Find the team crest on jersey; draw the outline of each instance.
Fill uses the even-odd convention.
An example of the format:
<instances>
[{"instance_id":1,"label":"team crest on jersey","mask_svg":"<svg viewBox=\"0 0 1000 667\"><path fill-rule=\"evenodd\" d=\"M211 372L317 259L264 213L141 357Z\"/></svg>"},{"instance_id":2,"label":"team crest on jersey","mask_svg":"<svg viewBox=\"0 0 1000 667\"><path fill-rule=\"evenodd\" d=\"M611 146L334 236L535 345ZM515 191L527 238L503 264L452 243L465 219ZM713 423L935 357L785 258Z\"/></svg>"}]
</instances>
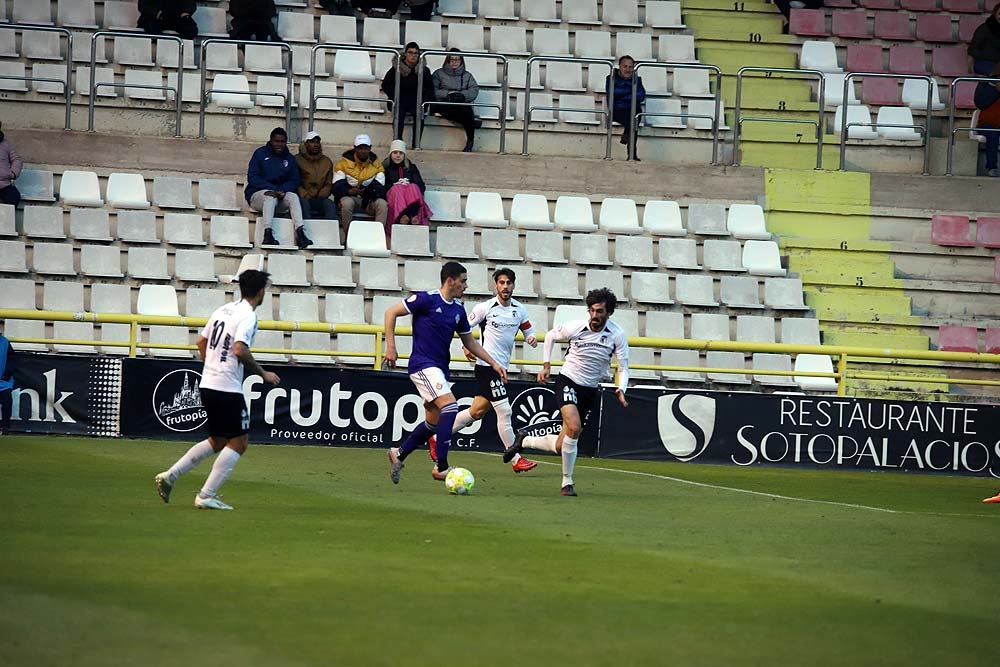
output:
<instances>
[{"instance_id":1,"label":"team crest on jersey","mask_svg":"<svg viewBox=\"0 0 1000 667\"><path fill-rule=\"evenodd\" d=\"M460 319L460 315L456 314L455 317L455 324L458 324Z\"/></svg>"},{"instance_id":2,"label":"team crest on jersey","mask_svg":"<svg viewBox=\"0 0 1000 667\"><path fill-rule=\"evenodd\" d=\"M439 390L443 387L442 383L436 383L435 388Z\"/></svg>"},{"instance_id":3,"label":"team crest on jersey","mask_svg":"<svg viewBox=\"0 0 1000 667\"><path fill-rule=\"evenodd\" d=\"M607 336L602 335L600 339L600 343L602 344L606 344L607 340Z\"/></svg>"}]
</instances>

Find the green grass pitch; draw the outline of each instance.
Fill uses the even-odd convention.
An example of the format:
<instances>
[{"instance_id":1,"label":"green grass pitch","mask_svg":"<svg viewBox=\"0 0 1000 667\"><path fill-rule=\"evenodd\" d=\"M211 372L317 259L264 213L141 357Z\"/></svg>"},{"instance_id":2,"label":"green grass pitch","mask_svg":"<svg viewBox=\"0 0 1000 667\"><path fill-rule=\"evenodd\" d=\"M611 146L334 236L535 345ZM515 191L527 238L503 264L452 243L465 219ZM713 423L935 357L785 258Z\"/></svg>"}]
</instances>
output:
<instances>
[{"instance_id":1,"label":"green grass pitch","mask_svg":"<svg viewBox=\"0 0 1000 667\"><path fill-rule=\"evenodd\" d=\"M456 452L451 463L470 468L478 478L474 496L452 497L433 479L425 452L410 457L399 486L390 484L383 450L252 446L222 491L235 512L196 511L191 504L211 462L181 479L168 506L158 499L151 479L186 450L187 443L14 436L0 440L0 665L11 667L118 665L309 666L474 664L478 665L991 665L997 665L996 624L1000 614L1000 507L979 503L997 490L994 480L939 476L811 471L581 459L575 476L580 498L559 497L560 472L555 458L518 477L497 456Z\"/></svg>"}]
</instances>

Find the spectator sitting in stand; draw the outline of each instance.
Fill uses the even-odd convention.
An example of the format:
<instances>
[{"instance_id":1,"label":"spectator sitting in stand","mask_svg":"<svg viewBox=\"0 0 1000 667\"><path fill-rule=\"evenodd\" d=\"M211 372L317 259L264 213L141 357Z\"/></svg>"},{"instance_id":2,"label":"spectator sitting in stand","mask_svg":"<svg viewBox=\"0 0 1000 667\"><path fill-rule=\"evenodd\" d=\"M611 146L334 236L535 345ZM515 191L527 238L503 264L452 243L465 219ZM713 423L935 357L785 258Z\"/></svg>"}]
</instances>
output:
<instances>
[{"instance_id":1,"label":"spectator sitting in stand","mask_svg":"<svg viewBox=\"0 0 1000 667\"><path fill-rule=\"evenodd\" d=\"M296 160L299 170L301 180L297 193L303 209L304 217L312 219L336 220L336 205L330 198L332 191L333 165L331 159L323 154L320 134L312 130L306 136L300 147ZM343 242L343 231L341 235Z\"/></svg>"},{"instance_id":2,"label":"spectator sitting in stand","mask_svg":"<svg viewBox=\"0 0 1000 667\"><path fill-rule=\"evenodd\" d=\"M162 34L164 30L174 31L181 37L185 39L195 39L198 34L198 27L192 16L197 8L195 0L138 0L139 18L137 22L137 27L150 34Z\"/></svg>"},{"instance_id":3,"label":"spectator sitting in stand","mask_svg":"<svg viewBox=\"0 0 1000 667\"><path fill-rule=\"evenodd\" d=\"M300 182L300 176L297 162L287 149L287 135L284 129L279 127L272 130L268 143L255 150L249 162L245 198L252 209L262 214L262 218L257 221L264 226L263 245L278 245L272 230L274 214L280 203L282 209L289 210L295 229L295 242L301 249L313 244L304 231L301 205L297 193Z\"/></svg>"},{"instance_id":4,"label":"spectator sitting in stand","mask_svg":"<svg viewBox=\"0 0 1000 667\"><path fill-rule=\"evenodd\" d=\"M275 28L273 21L277 14L274 0L229 0L229 13L232 17L230 35L231 39L281 42L281 40Z\"/></svg>"},{"instance_id":5,"label":"spectator sitting in stand","mask_svg":"<svg viewBox=\"0 0 1000 667\"><path fill-rule=\"evenodd\" d=\"M399 105L394 111L394 139L402 139L404 123L407 115L412 115L416 119L417 109L418 72L417 68L420 57L420 48L416 42L410 42L405 46L402 60L393 57L393 66L385 73L381 86L382 91L392 100L395 96L395 79L397 66L400 76ZM423 101L433 101L434 97L433 77L429 69L423 65L422 96ZM414 141L416 136L414 128Z\"/></svg>"},{"instance_id":6,"label":"spectator sitting in stand","mask_svg":"<svg viewBox=\"0 0 1000 667\"><path fill-rule=\"evenodd\" d=\"M610 94L613 77L614 95L612 115L611 121L620 123L623 127L620 143L629 146L632 121L631 108L633 76L637 79L636 100L636 106L637 112L641 110L641 106L644 102L646 94L641 78L634 74L635 61L630 55L623 55L619 60L619 67L606 78L606 94ZM627 160L641 161L636 153L628 153Z\"/></svg>"},{"instance_id":7,"label":"spectator sitting in stand","mask_svg":"<svg viewBox=\"0 0 1000 667\"><path fill-rule=\"evenodd\" d=\"M984 81L978 84L974 96L974 102L979 111L977 127L986 140L985 145L987 175L991 177L1000 177L1000 169L998 169L998 149L1000 149L1000 83L993 83ZM989 75L993 78L1000 78L1000 66L996 66Z\"/></svg>"},{"instance_id":8,"label":"spectator sitting in stand","mask_svg":"<svg viewBox=\"0 0 1000 667\"><path fill-rule=\"evenodd\" d=\"M993 7L989 17L976 29L966 51L972 61L971 68L974 73L983 76L990 76L995 67L1000 63L1000 2Z\"/></svg>"},{"instance_id":9,"label":"spectator sitting in stand","mask_svg":"<svg viewBox=\"0 0 1000 667\"><path fill-rule=\"evenodd\" d=\"M789 26L790 10L794 8L799 9L805 8L812 9L821 9L824 5L823 0L773 0L774 4L783 15L783 34L788 34Z\"/></svg>"},{"instance_id":10,"label":"spectator sitting in stand","mask_svg":"<svg viewBox=\"0 0 1000 667\"><path fill-rule=\"evenodd\" d=\"M472 103L478 96L478 85L473 75L466 70L463 57L459 55L449 55L441 68L433 74L434 95L437 101L465 104ZM461 125L466 132L466 144L462 151L469 152L473 149L475 130L483 125L476 117L472 106L457 106L449 104L447 105L437 105L433 107L434 112ZM453 48L449 51L459 51Z\"/></svg>"},{"instance_id":11,"label":"spectator sitting in stand","mask_svg":"<svg viewBox=\"0 0 1000 667\"><path fill-rule=\"evenodd\" d=\"M21 195L14 182L20 175L23 165L23 160L13 145L5 137L0 123L0 203L16 206L21 202Z\"/></svg>"},{"instance_id":12,"label":"spectator sitting in stand","mask_svg":"<svg viewBox=\"0 0 1000 667\"><path fill-rule=\"evenodd\" d=\"M391 141L389 158L383 161L385 176L385 184L387 189L388 215L386 229L387 237L391 235L392 225L397 224L405 225L409 224L428 225L432 214L423 197L426 187L417 166L406 157L406 143L401 140Z\"/></svg>"},{"instance_id":13,"label":"spectator sitting in stand","mask_svg":"<svg viewBox=\"0 0 1000 667\"><path fill-rule=\"evenodd\" d=\"M355 210L362 210L384 225L387 220L388 206L386 200L384 168L382 164L371 150L371 138L366 134L360 134L355 137L354 148L345 152L336 165L333 183L333 193L336 199L339 212L342 234L346 233L352 220Z\"/></svg>"}]
</instances>

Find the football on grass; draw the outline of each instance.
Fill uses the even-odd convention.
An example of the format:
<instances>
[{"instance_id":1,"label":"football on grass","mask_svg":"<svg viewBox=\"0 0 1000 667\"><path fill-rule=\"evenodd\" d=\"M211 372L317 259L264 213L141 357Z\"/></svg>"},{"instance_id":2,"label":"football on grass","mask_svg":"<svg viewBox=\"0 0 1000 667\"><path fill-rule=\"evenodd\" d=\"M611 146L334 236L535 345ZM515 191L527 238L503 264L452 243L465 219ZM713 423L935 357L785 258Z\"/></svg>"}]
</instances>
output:
<instances>
[{"instance_id":1,"label":"football on grass","mask_svg":"<svg viewBox=\"0 0 1000 667\"><path fill-rule=\"evenodd\" d=\"M471 493L475 483L475 479L472 473L468 469L462 468L453 468L446 477L445 482L445 487L450 494L461 495L466 495Z\"/></svg>"}]
</instances>

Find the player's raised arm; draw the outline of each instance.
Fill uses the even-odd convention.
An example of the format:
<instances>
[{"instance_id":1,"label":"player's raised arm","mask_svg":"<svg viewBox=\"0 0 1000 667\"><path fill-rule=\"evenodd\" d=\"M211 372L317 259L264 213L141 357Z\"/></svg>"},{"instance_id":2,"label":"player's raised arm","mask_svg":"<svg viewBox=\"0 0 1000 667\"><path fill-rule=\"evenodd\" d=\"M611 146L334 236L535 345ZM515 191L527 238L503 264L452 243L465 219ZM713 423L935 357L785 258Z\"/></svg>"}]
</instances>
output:
<instances>
[{"instance_id":1,"label":"player's raised arm","mask_svg":"<svg viewBox=\"0 0 1000 667\"><path fill-rule=\"evenodd\" d=\"M384 316L385 342L386 347L384 356L385 362L388 367L394 367L398 359L398 355L395 343L395 332L396 322L399 317L404 317L411 314L404 303L400 302L387 309Z\"/></svg>"},{"instance_id":2,"label":"player's raised arm","mask_svg":"<svg viewBox=\"0 0 1000 667\"><path fill-rule=\"evenodd\" d=\"M464 347L474 356L486 362L494 371L498 373L503 381L507 382L507 376L506 369L497 362L482 346L478 341L476 341L470 332L459 335Z\"/></svg>"}]
</instances>

